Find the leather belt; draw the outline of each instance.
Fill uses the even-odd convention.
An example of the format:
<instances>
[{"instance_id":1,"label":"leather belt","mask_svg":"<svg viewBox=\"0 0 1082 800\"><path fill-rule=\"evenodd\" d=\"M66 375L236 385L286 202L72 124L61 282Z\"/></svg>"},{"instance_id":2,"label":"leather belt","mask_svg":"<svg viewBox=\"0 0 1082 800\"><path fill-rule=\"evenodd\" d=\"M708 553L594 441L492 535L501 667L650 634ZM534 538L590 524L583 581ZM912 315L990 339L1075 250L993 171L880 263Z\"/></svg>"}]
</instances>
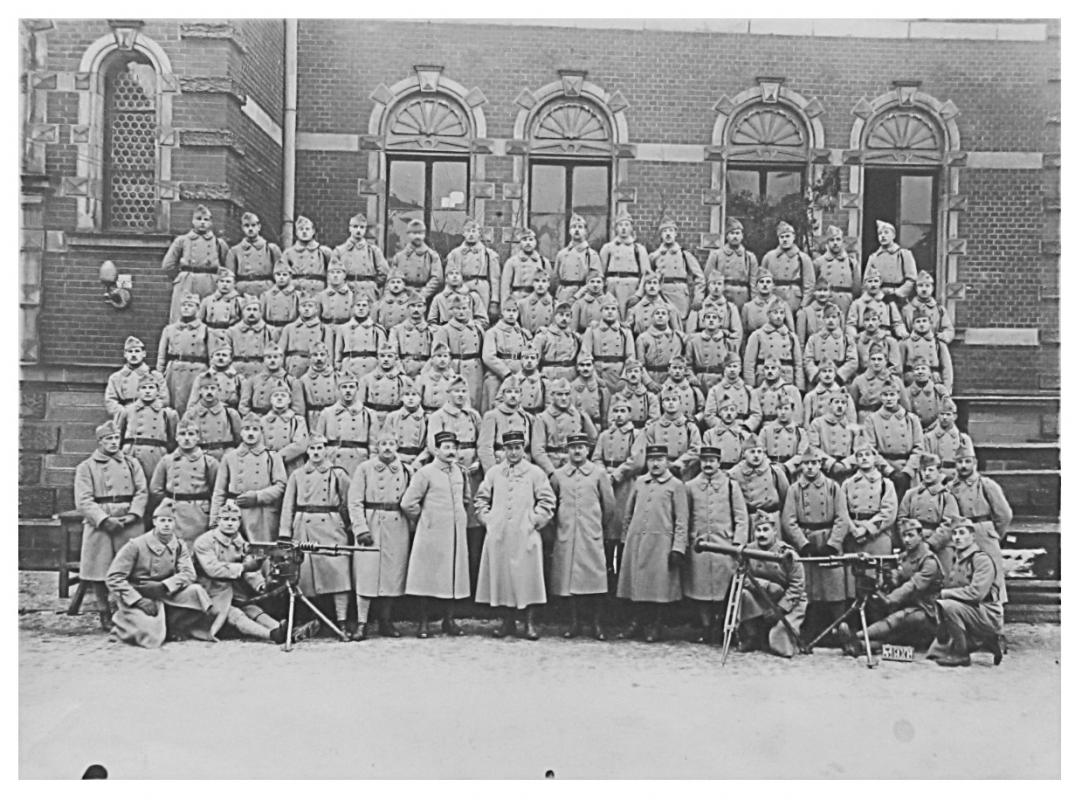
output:
<instances>
[{"instance_id":1,"label":"leather belt","mask_svg":"<svg viewBox=\"0 0 1082 800\"><path fill-rule=\"evenodd\" d=\"M812 523L798 522L800 528L810 531L827 530L832 528L834 524L833 520L824 522Z\"/></svg>"},{"instance_id":2,"label":"leather belt","mask_svg":"<svg viewBox=\"0 0 1082 800\"><path fill-rule=\"evenodd\" d=\"M326 324L331 324L338 325L343 324L349 321L352 318L348 316L344 318L321 317L321 321Z\"/></svg>"},{"instance_id":3,"label":"leather belt","mask_svg":"<svg viewBox=\"0 0 1082 800\"><path fill-rule=\"evenodd\" d=\"M572 367L576 366L576 359L565 359L563 360L541 360L539 366L543 368L546 367Z\"/></svg>"},{"instance_id":4,"label":"leather belt","mask_svg":"<svg viewBox=\"0 0 1082 800\"><path fill-rule=\"evenodd\" d=\"M423 280L420 280L412 278L404 278L404 284L412 288L422 288L428 283L427 279Z\"/></svg>"},{"instance_id":5,"label":"leather belt","mask_svg":"<svg viewBox=\"0 0 1082 800\"><path fill-rule=\"evenodd\" d=\"M881 407L882 403L880 402L875 404L857 403L857 409L863 411L876 411Z\"/></svg>"},{"instance_id":6,"label":"leather belt","mask_svg":"<svg viewBox=\"0 0 1082 800\"><path fill-rule=\"evenodd\" d=\"M881 452L880 454L883 458L888 459L905 459L910 456L910 452L903 452L899 453L895 452Z\"/></svg>"},{"instance_id":7,"label":"leather belt","mask_svg":"<svg viewBox=\"0 0 1082 800\"><path fill-rule=\"evenodd\" d=\"M93 499L95 503L103 504L106 503L112 504L127 503L131 503L135 495L129 494L128 495L96 496Z\"/></svg>"},{"instance_id":8,"label":"leather belt","mask_svg":"<svg viewBox=\"0 0 1082 800\"><path fill-rule=\"evenodd\" d=\"M234 356L232 360L235 362L250 363L255 363L263 361L263 356L255 355L243 355L241 356Z\"/></svg>"},{"instance_id":9,"label":"leather belt","mask_svg":"<svg viewBox=\"0 0 1082 800\"><path fill-rule=\"evenodd\" d=\"M603 459L602 462L606 467L618 467L626 463L626 459Z\"/></svg>"},{"instance_id":10,"label":"leather belt","mask_svg":"<svg viewBox=\"0 0 1082 800\"><path fill-rule=\"evenodd\" d=\"M457 442L458 449L476 449L477 445L477 440L471 440L463 441L461 440Z\"/></svg>"},{"instance_id":11,"label":"leather belt","mask_svg":"<svg viewBox=\"0 0 1082 800\"><path fill-rule=\"evenodd\" d=\"M761 511L768 513L773 513L779 511L780 507L778 503L776 502L762 505L757 505L749 503L747 505L748 510L752 512Z\"/></svg>"},{"instance_id":12,"label":"leather belt","mask_svg":"<svg viewBox=\"0 0 1082 800\"><path fill-rule=\"evenodd\" d=\"M852 520L861 521L866 521L872 519L880 513L878 510L873 512L857 512L850 515Z\"/></svg>"},{"instance_id":13,"label":"leather belt","mask_svg":"<svg viewBox=\"0 0 1082 800\"><path fill-rule=\"evenodd\" d=\"M730 469L735 466L740 462L737 461L720 461L720 469L725 470Z\"/></svg>"},{"instance_id":14,"label":"leather belt","mask_svg":"<svg viewBox=\"0 0 1082 800\"><path fill-rule=\"evenodd\" d=\"M369 445L368 441L336 439L328 441L328 445L336 448L355 449L366 449Z\"/></svg>"},{"instance_id":15,"label":"leather belt","mask_svg":"<svg viewBox=\"0 0 1082 800\"><path fill-rule=\"evenodd\" d=\"M773 282L775 286L797 286L801 285L801 281L798 279L783 279L775 278Z\"/></svg>"},{"instance_id":16,"label":"leather belt","mask_svg":"<svg viewBox=\"0 0 1082 800\"><path fill-rule=\"evenodd\" d=\"M605 275L606 278L637 278L641 277L639 272L622 270L620 271L608 271Z\"/></svg>"},{"instance_id":17,"label":"leather belt","mask_svg":"<svg viewBox=\"0 0 1082 800\"><path fill-rule=\"evenodd\" d=\"M312 514L325 513L335 513L340 511L339 506L331 505L298 505L294 507L294 513L308 513Z\"/></svg>"},{"instance_id":18,"label":"leather belt","mask_svg":"<svg viewBox=\"0 0 1082 800\"><path fill-rule=\"evenodd\" d=\"M779 416L775 413L762 413L761 416L762 421L766 422L775 420Z\"/></svg>"},{"instance_id":19,"label":"leather belt","mask_svg":"<svg viewBox=\"0 0 1082 800\"><path fill-rule=\"evenodd\" d=\"M422 451L422 447L412 446L402 446L397 449L398 454L410 455L415 456L419 455Z\"/></svg>"},{"instance_id":20,"label":"leather belt","mask_svg":"<svg viewBox=\"0 0 1082 800\"><path fill-rule=\"evenodd\" d=\"M829 285L828 289L833 292L847 292L851 293L853 291L853 287L851 286Z\"/></svg>"},{"instance_id":21,"label":"leather belt","mask_svg":"<svg viewBox=\"0 0 1082 800\"><path fill-rule=\"evenodd\" d=\"M365 501L365 510L367 510L401 512L400 504L387 502L371 502Z\"/></svg>"},{"instance_id":22,"label":"leather belt","mask_svg":"<svg viewBox=\"0 0 1082 800\"><path fill-rule=\"evenodd\" d=\"M711 374L722 374L724 371L724 367L721 365L705 365L698 368L701 373Z\"/></svg>"},{"instance_id":23,"label":"leather belt","mask_svg":"<svg viewBox=\"0 0 1082 800\"><path fill-rule=\"evenodd\" d=\"M342 357L347 358L365 358L370 357L374 358L378 356L377 350L346 350L342 352Z\"/></svg>"},{"instance_id":24,"label":"leather belt","mask_svg":"<svg viewBox=\"0 0 1082 800\"><path fill-rule=\"evenodd\" d=\"M177 361L182 362L197 363L206 365L208 362L206 356L200 356L178 355L170 353L166 353L166 361Z\"/></svg>"},{"instance_id":25,"label":"leather belt","mask_svg":"<svg viewBox=\"0 0 1082 800\"><path fill-rule=\"evenodd\" d=\"M250 409L250 412L261 416L267 414L271 410L271 406L256 406L252 405Z\"/></svg>"},{"instance_id":26,"label":"leather belt","mask_svg":"<svg viewBox=\"0 0 1082 800\"><path fill-rule=\"evenodd\" d=\"M421 352L403 352L398 355L402 359L409 359L425 361L429 358L429 355Z\"/></svg>"},{"instance_id":27,"label":"leather belt","mask_svg":"<svg viewBox=\"0 0 1082 800\"><path fill-rule=\"evenodd\" d=\"M992 517L988 513L983 515L977 515L969 517L970 521L975 523L982 522L988 522L992 521Z\"/></svg>"},{"instance_id":28,"label":"leather belt","mask_svg":"<svg viewBox=\"0 0 1082 800\"><path fill-rule=\"evenodd\" d=\"M941 468L945 468L950 469L956 467L956 461L941 461Z\"/></svg>"},{"instance_id":29,"label":"leather belt","mask_svg":"<svg viewBox=\"0 0 1082 800\"><path fill-rule=\"evenodd\" d=\"M777 359L780 364L790 366L794 365L794 358L788 358L786 359ZM773 357L769 356L761 356L757 358L757 363L762 364L768 359Z\"/></svg>"},{"instance_id":30,"label":"leather belt","mask_svg":"<svg viewBox=\"0 0 1082 800\"><path fill-rule=\"evenodd\" d=\"M217 266L181 266L178 271L181 272L188 272L194 274L217 274L220 268Z\"/></svg>"},{"instance_id":31,"label":"leather belt","mask_svg":"<svg viewBox=\"0 0 1082 800\"><path fill-rule=\"evenodd\" d=\"M165 440L161 439L145 437L122 438L122 444L127 445L161 447L167 447L168 444Z\"/></svg>"},{"instance_id":32,"label":"leather belt","mask_svg":"<svg viewBox=\"0 0 1082 800\"><path fill-rule=\"evenodd\" d=\"M300 280L307 280L316 281L326 285L327 280L325 275L316 273L294 273L292 278Z\"/></svg>"},{"instance_id":33,"label":"leather belt","mask_svg":"<svg viewBox=\"0 0 1082 800\"><path fill-rule=\"evenodd\" d=\"M215 449L228 449L234 447L235 443L231 441L221 441L201 442L201 447L206 450Z\"/></svg>"},{"instance_id":34,"label":"leather belt","mask_svg":"<svg viewBox=\"0 0 1082 800\"><path fill-rule=\"evenodd\" d=\"M283 327L289 324L292 321L288 321L266 320L265 318L264 322L268 325L276 327Z\"/></svg>"},{"instance_id":35,"label":"leather belt","mask_svg":"<svg viewBox=\"0 0 1082 800\"><path fill-rule=\"evenodd\" d=\"M567 280L559 279L558 283L560 287L573 286L585 286L586 282L585 279Z\"/></svg>"},{"instance_id":36,"label":"leather belt","mask_svg":"<svg viewBox=\"0 0 1082 800\"><path fill-rule=\"evenodd\" d=\"M311 403L307 405L307 411L319 411L329 407L334 403L322 404Z\"/></svg>"},{"instance_id":37,"label":"leather belt","mask_svg":"<svg viewBox=\"0 0 1082 800\"><path fill-rule=\"evenodd\" d=\"M521 359L521 351L518 353L511 353L504 351L496 350L496 357L503 359L508 359L517 360Z\"/></svg>"},{"instance_id":38,"label":"leather belt","mask_svg":"<svg viewBox=\"0 0 1082 800\"><path fill-rule=\"evenodd\" d=\"M204 324L209 328L223 330L230 328L233 323L227 322L209 321L205 321Z\"/></svg>"},{"instance_id":39,"label":"leather belt","mask_svg":"<svg viewBox=\"0 0 1082 800\"><path fill-rule=\"evenodd\" d=\"M514 291L533 292L534 290L533 286L513 285L510 290Z\"/></svg>"},{"instance_id":40,"label":"leather belt","mask_svg":"<svg viewBox=\"0 0 1082 800\"><path fill-rule=\"evenodd\" d=\"M621 363L625 361L627 356L593 355L595 362L608 363Z\"/></svg>"},{"instance_id":41,"label":"leather belt","mask_svg":"<svg viewBox=\"0 0 1082 800\"><path fill-rule=\"evenodd\" d=\"M481 355L478 351L477 353L463 354L456 355L452 355L452 358L456 358L461 361L470 360L481 360Z\"/></svg>"},{"instance_id":42,"label":"leather belt","mask_svg":"<svg viewBox=\"0 0 1082 800\"><path fill-rule=\"evenodd\" d=\"M196 493L180 493L166 492L165 496L175 501L180 502L210 501L211 497L210 492Z\"/></svg>"},{"instance_id":43,"label":"leather belt","mask_svg":"<svg viewBox=\"0 0 1082 800\"><path fill-rule=\"evenodd\" d=\"M371 401L365 401L364 405L369 408L378 411L384 411L388 412L396 410L402 406L398 404L382 403Z\"/></svg>"},{"instance_id":44,"label":"leather belt","mask_svg":"<svg viewBox=\"0 0 1082 800\"><path fill-rule=\"evenodd\" d=\"M682 278L676 277L668 277L662 278L660 282L663 284L685 284L688 282L688 278L686 276Z\"/></svg>"}]
</instances>

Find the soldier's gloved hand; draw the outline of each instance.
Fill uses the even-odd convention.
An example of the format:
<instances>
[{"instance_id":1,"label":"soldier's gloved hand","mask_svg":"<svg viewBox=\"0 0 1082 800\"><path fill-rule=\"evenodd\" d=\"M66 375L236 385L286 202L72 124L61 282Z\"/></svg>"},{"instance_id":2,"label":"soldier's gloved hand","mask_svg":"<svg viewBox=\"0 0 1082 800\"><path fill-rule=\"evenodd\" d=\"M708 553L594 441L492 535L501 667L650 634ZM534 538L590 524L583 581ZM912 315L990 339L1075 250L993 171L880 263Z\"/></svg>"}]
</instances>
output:
<instances>
[{"instance_id":1,"label":"soldier's gloved hand","mask_svg":"<svg viewBox=\"0 0 1082 800\"><path fill-rule=\"evenodd\" d=\"M488 309L488 315L490 319L498 319L501 317L501 313L500 304L497 302L490 302Z\"/></svg>"},{"instance_id":2,"label":"soldier's gloved hand","mask_svg":"<svg viewBox=\"0 0 1082 800\"><path fill-rule=\"evenodd\" d=\"M135 602L134 607L151 617L156 617L158 613L158 605L152 600L145 597Z\"/></svg>"},{"instance_id":3,"label":"soldier's gloved hand","mask_svg":"<svg viewBox=\"0 0 1082 800\"><path fill-rule=\"evenodd\" d=\"M262 565L263 559L254 555L248 555L243 559L242 566L243 572L248 573L259 571Z\"/></svg>"},{"instance_id":4,"label":"soldier's gloved hand","mask_svg":"<svg viewBox=\"0 0 1082 800\"><path fill-rule=\"evenodd\" d=\"M110 535L116 535L122 532L124 527L118 518L112 517L108 517L100 523L100 528Z\"/></svg>"},{"instance_id":5,"label":"soldier's gloved hand","mask_svg":"<svg viewBox=\"0 0 1082 800\"><path fill-rule=\"evenodd\" d=\"M678 569L682 568L685 562L685 554L679 551L672 550L668 556L668 565L669 569Z\"/></svg>"},{"instance_id":6,"label":"soldier's gloved hand","mask_svg":"<svg viewBox=\"0 0 1082 800\"><path fill-rule=\"evenodd\" d=\"M371 547L375 545L373 533L367 532L360 535L357 539L357 545L365 547Z\"/></svg>"},{"instance_id":7,"label":"soldier's gloved hand","mask_svg":"<svg viewBox=\"0 0 1082 800\"><path fill-rule=\"evenodd\" d=\"M118 518L118 519L123 527L126 527L131 525L138 521L139 517L137 515L129 513Z\"/></svg>"},{"instance_id":8,"label":"soldier's gloved hand","mask_svg":"<svg viewBox=\"0 0 1082 800\"><path fill-rule=\"evenodd\" d=\"M160 600L168 596L169 592L168 588L163 582L157 581L149 581L139 585L137 588L140 593L145 598Z\"/></svg>"},{"instance_id":9,"label":"soldier's gloved hand","mask_svg":"<svg viewBox=\"0 0 1082 800\"><path fill-rule=\"evenodd\" d=\"M824 542L824 543L820 545L817 551L818 555L827 557L840 555L839 552L836 548L829 544Z\"/></svg>"},{"instance_id":10,"label":"soldier's gloved hand","mask_svg":"<svg viewBox=\"0 0 1082 800\"><path fill-rule=\"evenodd\" d=\"M799 552L802 557L809 557L817 554L818 550L812 541L808 541L800 548Z\"/></svg>"},{"instance_id":11,"label":"soldier's gloved hand","mask_svg":"<svg viewBox=\"0 0 1082 800\"><path fill-rule=\"evenodd\" d=\"M251 493L245 492L237 497L235 503L241 508L253 508L256 504L256 499Z\"/></svg>"}]
</instances>

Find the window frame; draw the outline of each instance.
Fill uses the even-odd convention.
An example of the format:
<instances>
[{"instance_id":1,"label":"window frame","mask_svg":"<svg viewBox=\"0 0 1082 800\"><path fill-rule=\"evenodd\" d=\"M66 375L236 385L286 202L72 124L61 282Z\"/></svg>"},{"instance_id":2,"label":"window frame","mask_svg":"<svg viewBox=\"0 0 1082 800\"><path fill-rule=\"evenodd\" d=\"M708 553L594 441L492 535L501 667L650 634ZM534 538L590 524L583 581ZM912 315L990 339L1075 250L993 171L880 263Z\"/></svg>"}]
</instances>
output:
<instances>
[{"instance_id":1,"label":"window frame","mask_svg":"<svg viewBox=\"0 0 1082 800\"><path fill-rule=\"evenodd\" d=\"M425 163L424 180L423 220L427 231L431 230L432 209L432 182L433 164L437 162L451 162L466 165L465 188L465 213L469 219L471 176L473 167L472 160L468 154L460 155L445 153L426 154L398 151L385 151L386 187L384 192L383 225L384 237L383 248L389 255L394 253L389 247L389 241L392 236L390 195L392 178L392 163L397 162L421 162Z\"/></svg>"},{"instance_id":2,"label":"window frame","mask_svg":"<svg viewBox=\"0 0 1082 800\"><path fill-rule=\"evenodd\" d=\"M871 165L865 167L862 179L865 190L863 194L861 212L862 227L860 237L863 263L862 270L869 257L879 248L875 232L875 214L869 214L867 204L869 195L866 189L869 172L888 175L895 186L895 208L893 216L890 220L895 227L898 244L907 249L912 249L901 242L903 224L922 224L918 223L903 223L901 216L901 182L904 177L926 177L932 179L930 223L931 234L928 238L931 250L931 259L917 259L917 270L926 270L936 278L936 295L942 300L945 295L941 282L940 271L942 229L941 212L943 175L941 169L933 166L905 166ZM875 246L865 253L865 242L875 242Z\"/></svg>"},{"instance_id":3,"label":"window frame","mask_svg":"<svg viewBox=\"0 0 1082 800\"><path fill-rule=\"evenodd\" d=\"M797 174L800 179L799 195L803 198L809 184L809 162L792 160L763 161L739 160L734 159L726 163L722 179L722 190L724 194L725 216L730 217L735 215L730 194L729 177L732 172L756 172L759 176L760 199L765 195L769 172L781 172ZM760 253L750 246L745 234L745 246L761 260L766 253L777 246L776 239ZM747 229L749 221L742 217L738 217ZM778 220L774 220L769 227L772 232ZM800 231L799 221L790 220ZM798 237L797 246L803 248L802 243Z\"/></svg>"},{"instance_id":4,"label":"window frame","mask_svg":"<svg viewBox=\"0 0 1082 800\"><path fill-rule=\"evenodd\" d=\"M563 224L560 229L560 243L556 250L562 249L568 242L568 227L572 215L579 213L572 204L574 183L574 169L580 167L604 167L606 171L606 222L604 236L605 242L611 238L612 232L614 182L614 166L611 159L604 159L584 157L558 158L541 155L527 159L527 177L528 201L526 207L527 227L533 228L534 165L562 167L564 171L564 198L565 204Z\"/></svg>"}]
</instances>

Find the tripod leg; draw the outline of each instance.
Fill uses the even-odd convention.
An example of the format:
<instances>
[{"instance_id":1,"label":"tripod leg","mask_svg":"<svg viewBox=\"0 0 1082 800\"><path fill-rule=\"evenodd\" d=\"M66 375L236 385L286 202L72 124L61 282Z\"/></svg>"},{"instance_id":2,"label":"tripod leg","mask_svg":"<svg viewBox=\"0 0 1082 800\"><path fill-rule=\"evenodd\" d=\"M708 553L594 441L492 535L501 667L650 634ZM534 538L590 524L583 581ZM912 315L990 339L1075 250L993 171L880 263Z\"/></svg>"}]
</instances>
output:
<instances>
[{"instance_id":1,"label":"tripod leg","mask_svg":"<svg viewBox=\"0 0 1082 800\"><path fill-rule=\"evenodd\" d=\"M799 636L785 615L778 606L778 604L770 597L762 586L754 576L749 576L750 584L752 593L762 602L770 607L775 611L779 613L779 619L792 639L795 646L800 653L811 653L811 645L804 645L801 641Z\"/></svg>"},{"instance_id":2,"label":"tripod leg","mask_svg":"<svg viewBox=\"0 0 1082 800\"><path fill-rule=\"evenodd\" d=\"M293 588L290 586L286 640L283 648L287 652L291 651L293 647L292 636L294 623L295 607L295 594Z\"/></svg>"},{"instance_id":3,"label":"tripod leg","mask_svg":"<svg viewBox=\"0 0 1082 800\"><path fill-rule=\"evenodd\" d=\"M859 606L859 611L866 654L868 662L867 665L869 669L874 668L878 665L878 660L873 661L873 657L871 649L865 610L866 602L866 596Z\"/></svg>"},{"instance_id":4,"label":"tripod leg","mask_svg":"<svg viewBox=\"0 0 1082 800\"><path fill-rule=\"evenodd\" d=\"M809 651L824 638L829 634L835 631L842 622L855 610L860 608L863 614L863 607L860 599L854 599L847 609L807 645Z\"/></svg>"},{"instance_id":5,"label":"tripod leg","mask_svg":"<svg viewBox=\"0 0 1082 800\"><path fill-rule=\"evenodd\" d=\"M739 621L739 614L742 596L745 573L740 569L732 582L730 596L727 604L723 629L722 667L725 663L731 646L732 638Z\"/></svg>"},{"instance_id":6,"label":"tripod leg","mask_svg":"<svg viewBox=\"0 0 1082 800\"><path fill-rule=\"evenodd\" d=\"M297 588L296 594L313 612L326 626L341 638L341 640L346 642L350 641L349 637L335 624L305 595Z\"/></svg>"}]
</instances>

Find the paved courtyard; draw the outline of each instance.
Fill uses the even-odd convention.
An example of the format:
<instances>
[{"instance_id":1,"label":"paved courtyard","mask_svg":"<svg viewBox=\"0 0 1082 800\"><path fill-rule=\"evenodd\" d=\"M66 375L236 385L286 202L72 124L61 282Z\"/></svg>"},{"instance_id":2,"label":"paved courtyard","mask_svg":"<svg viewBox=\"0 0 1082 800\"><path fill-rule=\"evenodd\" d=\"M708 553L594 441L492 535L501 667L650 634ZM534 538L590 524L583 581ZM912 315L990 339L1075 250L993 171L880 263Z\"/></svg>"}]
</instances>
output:
<instances>
[{"instance_id":1,"label":"paved courtyard","mask_svg":"<svg viewBox=\"0 0 1082 800\"><path fill-rule=\"evenodd\" d=\"M1060 628L1052 625L1012 625L1007 632L1012 648L998 669L983 652L970 669L945 670L930 662L884 663L875 671L830 649L788 661L761 654L733 654L723 670L718 649L676 640L654 645L626 642L564 641L548 626L540 642L493 640L487 633L495 623L469 622L467 638L381 640L345 645L326 638L301 644L290 654L272 645L237 641L172 643L155 652L119 645L95 630L96 614L60 615L53 574L20 573L20 777L77 778L90 763L102 763L114 778L248 778L475 777L564 778L688 778L1057 777L1060 773Z\"/></svg>"}]
</instances>

